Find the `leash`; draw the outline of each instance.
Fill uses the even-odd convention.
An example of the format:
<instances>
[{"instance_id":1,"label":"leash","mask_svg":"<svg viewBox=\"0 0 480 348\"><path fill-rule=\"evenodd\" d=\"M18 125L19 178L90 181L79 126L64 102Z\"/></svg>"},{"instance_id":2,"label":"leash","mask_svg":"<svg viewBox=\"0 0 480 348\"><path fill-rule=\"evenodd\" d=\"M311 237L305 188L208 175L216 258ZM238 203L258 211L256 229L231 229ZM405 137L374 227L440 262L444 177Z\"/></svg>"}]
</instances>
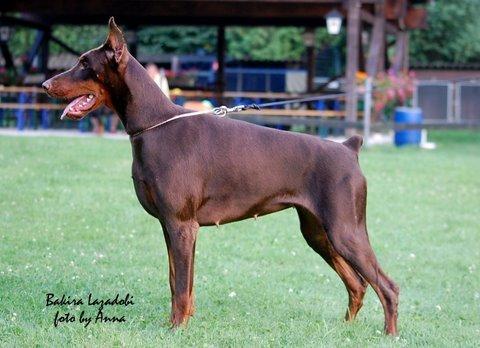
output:
<instances>
[{"instance_id":1,"label":"leash","mask_svg":"<svg viewBox=\"0 0 480 348\"><path fill-rule=\"evenodd\" d=\"M221 118L226 116L227 114L240 112L252 109L257 110L261 110L262 108L292 104L331 99L341 96L345 96L345 93L339 93L335 94L332 94L287 100L275 102L256 104L255 103L235 106L230 108L226 106L215 107L211 110L191 112L178 115L134 133L129 136L133 138L148 131L162 126L172 121L183 118L211 114Z\"/></svg>"}]
</instances>

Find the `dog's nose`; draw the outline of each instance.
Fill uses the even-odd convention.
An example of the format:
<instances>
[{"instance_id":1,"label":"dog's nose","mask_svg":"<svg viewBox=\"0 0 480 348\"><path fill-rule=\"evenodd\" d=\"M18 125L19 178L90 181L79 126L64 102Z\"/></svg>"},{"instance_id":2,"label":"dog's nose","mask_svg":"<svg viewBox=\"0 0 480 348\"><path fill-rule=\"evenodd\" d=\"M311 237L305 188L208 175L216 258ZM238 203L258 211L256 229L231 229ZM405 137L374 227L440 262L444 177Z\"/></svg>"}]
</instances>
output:
<instances>
[{"instance_id":1,"label":"dog's nose","mask_svg":"<svg viewBox=\"0 0 480 348\"><path fill-rule=\"evenodd\" d=\"M51 87L51 83L50 80L46 80L48 81L43 82L42 86L47 92L49 91Z\"/></svg>"}]
</instances>

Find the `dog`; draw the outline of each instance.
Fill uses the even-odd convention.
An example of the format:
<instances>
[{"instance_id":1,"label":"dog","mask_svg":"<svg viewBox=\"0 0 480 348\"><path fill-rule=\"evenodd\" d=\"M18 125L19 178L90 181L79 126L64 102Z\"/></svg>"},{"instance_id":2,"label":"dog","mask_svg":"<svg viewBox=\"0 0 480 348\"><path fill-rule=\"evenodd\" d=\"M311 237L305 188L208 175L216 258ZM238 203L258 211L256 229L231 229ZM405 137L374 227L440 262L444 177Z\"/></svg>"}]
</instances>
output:
<instances>
[{"instance_id":1,"label":"dog","mask_svg":"<svg viewBox=\"0 0 480 348\"><path fill-rule=\"evenodd\" d=\"M61 117L77 120L104 104L118 114L130 138L133 153L132 174L134 186L139 202L148 213L160 221L168 251L171 298L171 323L174 328L186 323L194 313L194 253L197 234L200 226L218 225L264 215L293 207L297 210L302 234L308 245L332 267L346 286L349 298L346 321L354 320L361 306L368 284L372 286L379 298L384 310L386 334L397 335L397 313L399 288L380 267L369 241L366 224L367 185L358 162L358 154L362 144L361 136L354 136L340 144L308 135L271 129L236 120L206 115L172 120L155 128L150 128L176 116L190 111L173 103L163 94L138 61L129 53L122 33L112 17L109 22L109 34L104 44L83 54L72 68L44 82L43 87L50 96L71 100Z\"/></svg>"}]
</instances>

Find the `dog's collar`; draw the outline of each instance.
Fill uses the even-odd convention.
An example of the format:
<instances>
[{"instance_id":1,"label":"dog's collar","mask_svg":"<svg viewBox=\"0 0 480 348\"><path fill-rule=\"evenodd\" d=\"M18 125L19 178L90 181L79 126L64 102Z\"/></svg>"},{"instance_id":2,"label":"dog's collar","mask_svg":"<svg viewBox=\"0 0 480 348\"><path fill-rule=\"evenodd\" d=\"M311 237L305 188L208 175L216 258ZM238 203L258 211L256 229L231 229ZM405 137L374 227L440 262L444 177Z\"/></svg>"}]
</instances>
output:
<instances>
[{"instance_id":1,"label":"dog's collar","mask_svg":"<svg viewBox=\"0 0 480 348\"><path fill-rule=\"evenodd\" d=\"M243 111L249 109L255 109L259 110L260 109L255 103L250 105L240 105L230 108L223 106L218 107L211 109L213 110L199 111L191 112L178 115L141 130L138 131L132 134L129 134L130 138L133 138L144 133L148 131L162 126L172 121L182 118L190 117L194 116L207 115L211 114L211 115L219 117L225 117L228 113L237 112Z\"/></svg>"},{"instance_id":2,"label":"dog's collar","mask_svg":"<svg viewBox=\"0 0 480 348\"><path fill-rule=\"evenodd\" d=\"M156 124L139 131L136 132L132 134L130 134L130 137L133 138L143 133L148 131L162 126L168 123L177 119L194 116L204 115L209 114L214 112L213 110L209 110L207 111L203 111L193 112L177 115L173 117ZM224 114L222 115L217 115L221 117L225 116L225 114Z\"/></svg>"}]
</instances>

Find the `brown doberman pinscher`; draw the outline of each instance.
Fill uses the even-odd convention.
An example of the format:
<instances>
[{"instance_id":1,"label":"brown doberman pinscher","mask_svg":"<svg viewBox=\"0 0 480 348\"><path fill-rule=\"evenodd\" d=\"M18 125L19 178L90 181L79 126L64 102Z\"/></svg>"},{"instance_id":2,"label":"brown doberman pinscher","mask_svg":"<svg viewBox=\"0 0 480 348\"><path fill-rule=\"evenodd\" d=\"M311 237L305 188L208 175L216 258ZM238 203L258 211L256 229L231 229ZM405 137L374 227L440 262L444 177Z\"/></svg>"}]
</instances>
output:
<instances>
[{"instance_id":1,"label":"brown doberman pinscher","mask_svg":"<svg viewBox=\"0 0 480 348\"><path fill-rule=\"evenodd\" d=\"M44 82L43 86L50 96L72 100L62 115L71 119L79 120L93 110L104 104L117 113L130 137L133 155L132 176L137 197L146 211L160 221L168 250L170 287L172 295L171 323L176 327L186 322L194 312L193 298L194 253L197 234L200 226L217 225L268 214L292 207L298 211L301 231L307 243L336 271L347 288L349 299L346 321L354 319L361 307L368 283L373 287L383 306L385 317L385 330L387 334L397 335L397 312L399 287L382 271L370 244L366 226L366 209L367 187L358 162L358 153L362 143L361 136L354 136L342 143L327 141L312 136L267 128L236 120L207 115L177 119L139 134L143 130L175 116L190 111L171 102L161 91L142 66L128 51L121 31L111 17L108 38L104 44L83 54L71 69Z\"/></svg>"}]
</instances>

